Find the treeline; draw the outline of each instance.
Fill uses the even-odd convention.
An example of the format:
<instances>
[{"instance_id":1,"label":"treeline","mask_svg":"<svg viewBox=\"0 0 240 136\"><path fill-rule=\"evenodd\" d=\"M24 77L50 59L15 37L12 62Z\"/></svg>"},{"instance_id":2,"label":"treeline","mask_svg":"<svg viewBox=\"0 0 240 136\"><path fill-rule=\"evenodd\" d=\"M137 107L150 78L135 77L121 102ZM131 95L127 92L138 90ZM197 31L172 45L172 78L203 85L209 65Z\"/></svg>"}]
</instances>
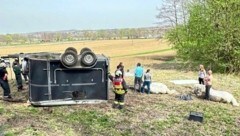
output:
<instances>
[{"instance_id":1,"label":"treeline","mask_svg":"<svg viewBox=\"0 0 240 136\"><path fill-rule=\"evenodd\" d=\"M240 73L240 8L240 0L189 0L184 2L183 0L170 0L174 2L176 9L181 7L182 11L185 11L185 16L180 16L175 16L179 23L175 23L172 29L168 32L167 37L174 45L174 47L177 51L178 57L185 61L191 64L203 64L207 66L214 71L224 72L231 73ZM188 20L184 20L184 17Z\"/></svg>"},{"instance_id":2,"label":"treeline","mask_svg":"<svg viewBox=\"0 0 240 136\"><path fill-rule=\"evenodd\" d=\"M162 36L165 31L165 29L161 29L157 27L149 27L145 28L138 28L120 29L116 29L96 30L72 30L53 32L40 32L24 34L12 34L0 35L0 45L4 45L23 44L41 43L46 42L54 42L71 41L92 40L107 40L128 39L140 39L157 38Z\"/></svg>"}]
</instances>

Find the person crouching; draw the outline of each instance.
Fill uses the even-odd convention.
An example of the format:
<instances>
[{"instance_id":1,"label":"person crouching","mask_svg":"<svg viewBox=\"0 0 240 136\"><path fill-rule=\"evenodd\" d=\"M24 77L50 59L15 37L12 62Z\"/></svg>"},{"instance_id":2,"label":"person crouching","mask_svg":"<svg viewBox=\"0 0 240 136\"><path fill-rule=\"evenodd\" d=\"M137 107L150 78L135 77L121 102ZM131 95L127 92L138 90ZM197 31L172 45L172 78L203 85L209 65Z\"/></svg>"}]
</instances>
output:
<instances>
[{"instance_id":1,"label":"person crouching","mask_svg":"<svg viewBox=\"0 0 240 136\"><path fill-rule=\"evenodd\" d=\"M113 108L123 109L124 107L124 99L125 95L127 92L127 86L125 81L122 77L122 72L119 70L118 69L115 73L115 77L114 77L110 75L109 76L110 80L112 81L115 95L115 99L113 104Z\"/></svg>"}]
</instances>

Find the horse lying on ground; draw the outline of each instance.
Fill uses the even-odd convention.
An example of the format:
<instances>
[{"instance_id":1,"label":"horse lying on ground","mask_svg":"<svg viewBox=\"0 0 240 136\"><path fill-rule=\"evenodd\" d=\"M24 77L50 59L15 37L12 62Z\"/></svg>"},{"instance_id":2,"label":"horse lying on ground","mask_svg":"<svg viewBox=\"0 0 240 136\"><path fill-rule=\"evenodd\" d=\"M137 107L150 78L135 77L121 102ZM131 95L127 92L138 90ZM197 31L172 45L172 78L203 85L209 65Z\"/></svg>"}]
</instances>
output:
<instances>
[{"instance_id":1,"label":"horse lying on ground","mask_svg":"<svg viewBox=\"0 0 240 136\"><path fill-rule=\"evenodd\" d=\"M236 100L231 93L224 91L215 90L211 88L210 91L210 100L213 101L217 102L232 103L233 106L239 106L238 102ZM203 98L205 95L205 85L195 84L194 86L194 90L193 90L195 95L198 97L199 97Z\"/></svg>"},{"instance_id":2,"label":"horse lying on ground","mask_svg":"<svg viewBox=\"0 0 240 136\"><path fill-rule=\"evenodd\" d=\"M175 90L170 90L165 84L157 82L153 82L152 84L151 82L150 93L155 94L180 94ZM139 89L139 85L135 85L135 89L140 92L141 91L137 89ZM129 86L129 89L134 90L134 86ZM147 87L145 85L145 92L147 91Z\"/></svg>"},{"instance_id":3,"label":"horse lying on ground","mask_svg":"<svg viewBox=\"0 0 240 136\"><path fill-rule=\"evenodd\" d=\"M175 90L170 90L165 84L156 82L152 82L154 83L151 83L151 88L150 92L154 94L160 94L158 93L163 94L177 94L179 93Z\"/></svg>"}]
</instances>

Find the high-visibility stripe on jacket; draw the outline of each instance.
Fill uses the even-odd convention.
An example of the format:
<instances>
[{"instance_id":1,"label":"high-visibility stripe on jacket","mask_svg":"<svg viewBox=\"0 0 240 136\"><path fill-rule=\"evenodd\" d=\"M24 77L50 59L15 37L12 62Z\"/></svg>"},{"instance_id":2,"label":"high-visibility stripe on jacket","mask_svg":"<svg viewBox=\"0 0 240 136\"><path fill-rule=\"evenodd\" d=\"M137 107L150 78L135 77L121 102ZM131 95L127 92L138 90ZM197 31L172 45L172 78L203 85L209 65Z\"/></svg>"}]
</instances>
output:
<instances>
[{"instance_id":1,"label":"high-visibility stripe on jacket","mask_svg":"<svg viewBox=\"0 0 240 136\"><path fill-rule=\"evenodd\" d=\"M124 91L123 86L122 84L123 80L122 78L114 78L113 80L114 92L118 94L124 94L125 93L125 89Z\"/></svg>"}]
</instances>

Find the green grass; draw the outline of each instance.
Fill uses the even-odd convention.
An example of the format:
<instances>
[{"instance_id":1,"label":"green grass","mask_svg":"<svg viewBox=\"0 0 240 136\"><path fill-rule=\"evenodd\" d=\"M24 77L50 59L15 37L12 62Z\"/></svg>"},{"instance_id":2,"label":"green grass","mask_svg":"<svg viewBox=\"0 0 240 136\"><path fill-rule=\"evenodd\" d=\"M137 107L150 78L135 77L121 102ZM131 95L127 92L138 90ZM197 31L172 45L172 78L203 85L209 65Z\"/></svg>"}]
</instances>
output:
<instances>
[{"instance_id":1,"label":"green grass","mask_svg":"<svg viewBox=\"0 0 240 136\"><path fill-rule=\"evenodd\" d=\"M159 95L143 95L135 94L130 91L126 97L126 109L122 111L111 109L111 103L96 105L61 106L47 108L22 106L22 105L0 102L0 110L2 125L1 129L5 135L30 135L65 135L69 136L88 135L112 135L116 136L125 135L129 136L138 135L145 135L149 136L154 135L211 135L215 136L222 135L240 135L240 111L239 107L234 107L230 104L221 103L201 100L193 96L193 101L181 101L174 96L165 94ZM154 75L159 74L155 79L156 81L160 81L168 85L169 89L174 89L182 93L189 93L189 87L185 86L174 85L169 82L169 79L175 79L182 75L178 70L158 70L156 69L152 71ZM238 94L237 89L240 85L232 86L228 85L240 79L237 76L217 74L215 72L214 77L215 82L214 87L217 88L228 88L229 91L233 91ZM192 121L188 121L188 117L191 110L204 113L204 122L202 123ZM189 78L195 79L196 72L187 72L181 77L182 79ZM218 78L219 76L229 80L226 83L222 78ZM239 95L236 95L236 99L239 100ZM112 101L113 97L111 94L110 98Z\"/></svg>"},{"instance_id":2,"label":"green grass","mask_svg":"<svg viewBox=\"0 0 240 136\"><path fill-rule=\"evenodd\" d=\"M0 101L0 131L5 135L13 136L18 135L30 136L34 135L65 136L77 136L86 135L97 136L101 135L108 136L118 136L122 135L126 136L147 135L145 136L162 135L170 135L203 136L207 135L216 136L223 135L236 136L240 136L240 107L234 107L230 104L207 101L197 98L193 95L193 101L180 101L176 95L161 94L141 95L130 91L126 96L126 109L121 111L111 108L111 103L115 96L110 92L110 99L108 104L65 106L59 106L46 108L38 107L26 106L22 103L12 103ZM167 85L169 89L174 89L182 94L187 94L192 92L192 85L175 85L168 81L175 79L197 79L197 71L187 71L178 68L178 62L174 60L167 60L167 62L159 64L157 60L152 60L150 58L144 68L150 68L153 75L154 81L161 82ZM213 88L221 90L225 90L233 94L238 101L240 100L240 83L240 76L213 73ZM135 60L140 58L134 56L144 55L146 54L166 52L172 49L164 49L166 50L149 51L132 54L128 54L120 56L114 56L114 59L120 61L122 57L129 57L129 61L134 61L132 64L135 64ZM203 123L188 120L188 118L190 111L202 112L204 115L204 119ZM133 79L132 77L126 77L127 84L131 84ZM13 94L16 93L13 89Z\"/></svg>"},{"instance_id":3,"label":"green grass","mask_svg":"<svg viewBox=\"0 0 240 136\"><path fill-rule=\"evenodd\" d=\"M100 133L103 129L113 127L115 126L115 122L108 116L96 111L88 111L85 110L81 111L76 111L72 113L68 114L65 116L63 116L68 122L76 124L80 124L84 126L86 130L90 129L88 130L98 133Z\"/></svg>"},{"instance_id":4,"label":"green grass","mask_svg":"<svg viewBox=\"0 0 240 136\"><path fill-rule=\"evenodd\" d=\"M0 106L0 115L3 114L4 110L4 108Z\"/></svg>"},{"instance_id":5,"label":"green grass","mask_svg":"<svg viewBox=\"0 0 240 136\"><path fill-rule=\"evenodd\" d=\"M162 130L167 129L165 128L170 128L172 126L176 123L180 123L181 117L175 116L177 115L170 114L166 119L160 120L153 123L156 128L161 131Z\"/></svg>"}]
</instances>

